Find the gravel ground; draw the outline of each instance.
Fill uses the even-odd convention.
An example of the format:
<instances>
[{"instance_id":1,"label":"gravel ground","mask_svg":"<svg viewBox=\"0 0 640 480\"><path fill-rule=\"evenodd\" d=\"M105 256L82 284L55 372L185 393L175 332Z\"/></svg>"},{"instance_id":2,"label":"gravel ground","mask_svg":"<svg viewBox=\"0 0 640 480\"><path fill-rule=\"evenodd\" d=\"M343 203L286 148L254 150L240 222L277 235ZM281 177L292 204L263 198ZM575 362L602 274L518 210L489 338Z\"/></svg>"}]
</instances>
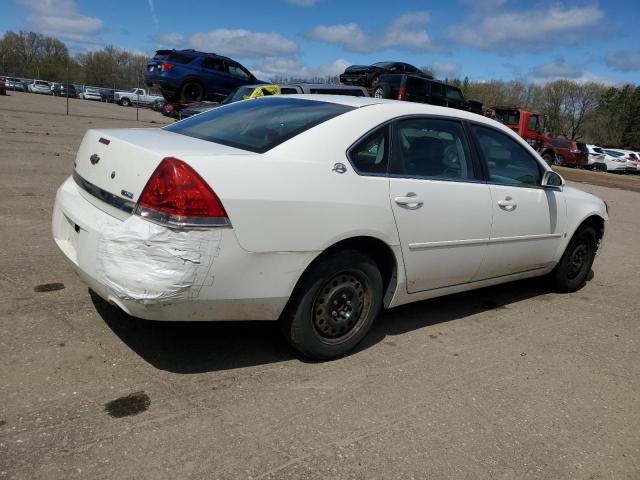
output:
<instances>
[{"instance_id":1,"label":"gravel ground","mask_svg":"<svg viewBox=\"0 0 640 480\"><path fill-rule=\"evenodd\" d=\"M130 318L90 294L56 249L50 235L50 219L55 190L71 171L75 151L86 128L153 126L167 121L160 114L146 110L140 112L144 122L135 122L135 109L72 99L72 116L64 116L64 99L16 93L0 98L0 185L5 196L0 208L0 478L40 479L103 478L405 479L410 478L486 479L640 479L640 194L636 191L640 177L610 176L622 181L613 188L580 185L607 200L611 209L604 249L594 265L594 276L581 291L566 295L550 293L540 281L519 282L401 307L384 313L362 346L349 357L326 363L305 362L293 354L272 322L191 324L155 323ZM582 172L587 180L607 178L609 174Z\"/></svg>"}]
</instances>

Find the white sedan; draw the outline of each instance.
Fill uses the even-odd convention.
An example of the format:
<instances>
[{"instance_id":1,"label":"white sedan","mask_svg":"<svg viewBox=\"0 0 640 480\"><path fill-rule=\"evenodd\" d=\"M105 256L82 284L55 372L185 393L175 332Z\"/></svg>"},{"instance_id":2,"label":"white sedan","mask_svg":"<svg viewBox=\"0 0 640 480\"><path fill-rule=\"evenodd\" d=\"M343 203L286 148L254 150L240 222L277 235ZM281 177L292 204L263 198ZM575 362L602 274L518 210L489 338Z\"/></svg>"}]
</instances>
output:
<instances>
[{"instance_id":1,"label":"white sedan","mask_svg":"<svg viewBox=\"0 0 640 480\"><path fill-rule=\"evenodd\" d=\"M155 320L212 320L279 319L290 343L303 354L316 359L334 358L348 352L365 336L381 309L529 277L548 275L549 284L562 291L575 291L585 282L601 240L608 214L605 202L594 196L566 186L526 142L498 122L459 110L407 102L340 96L293 95L268 97L226 105L160 129L89 130L81 143L71 176L58 190L53 216L53 238L78 274L97 294L134 316Z\"/></svg>"}]
</instances>

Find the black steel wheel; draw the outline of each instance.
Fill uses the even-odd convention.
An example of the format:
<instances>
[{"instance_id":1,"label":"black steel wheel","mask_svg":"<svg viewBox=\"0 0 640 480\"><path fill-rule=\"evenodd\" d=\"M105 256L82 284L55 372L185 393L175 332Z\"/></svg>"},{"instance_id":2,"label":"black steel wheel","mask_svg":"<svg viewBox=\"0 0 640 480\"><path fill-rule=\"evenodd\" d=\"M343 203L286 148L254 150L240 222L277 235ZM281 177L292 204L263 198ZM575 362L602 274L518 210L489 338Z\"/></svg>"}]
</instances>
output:
<instances>
[{"instance_id":1,"label":"black steel wheel","mask_svg":"<svg viewBox=\"0 0 640 480\"><path fill-rule=\"evenodd\" d=\"M343 356L351 350L363 339L380 311L382 304L382 277L377 265L368 255L356 250L342 250L319 258L304 275L296 287L281 319L281 327L287 339L294 348L307 357L318 360L325 360Z\"/></svg>"},{"instance_id":2,"label":"black steel wheel","mask_svg":"<svg viewBox=\"0 0 640 480\"><path fill-rule=\"evenodd\" d=\"M202 101L204 98L204 87L199 82L195 81L188 81L181 87L181 101L185 103Z\"/></svg>"},{"instance_id":3,"label":"black steel wheel","mask_svg":"<svg viewBox=\"0 0 640 480\"><path fill-rule=\"evenodd\" d=\"M574 235L568 245L560 261L552 273L552 278L557 289L564 292L571 292L577 290L584 284L591 269L595 256L597 245L596 232L593 226L586 225L579 228Z\"/></svg>"},{"instance_id":4,"label":"black steel wheel","mask_svg":"<svg viewBox=\"0 0 640 480\"><path fill-rule=\"evenodd\" d=\"M359 330L371 306L371 290L359 271L345 270L332 278L320 288L313 305L313 322L316 332L325 343L339 343L345 341Z\"/></svg>"}]
</instances>

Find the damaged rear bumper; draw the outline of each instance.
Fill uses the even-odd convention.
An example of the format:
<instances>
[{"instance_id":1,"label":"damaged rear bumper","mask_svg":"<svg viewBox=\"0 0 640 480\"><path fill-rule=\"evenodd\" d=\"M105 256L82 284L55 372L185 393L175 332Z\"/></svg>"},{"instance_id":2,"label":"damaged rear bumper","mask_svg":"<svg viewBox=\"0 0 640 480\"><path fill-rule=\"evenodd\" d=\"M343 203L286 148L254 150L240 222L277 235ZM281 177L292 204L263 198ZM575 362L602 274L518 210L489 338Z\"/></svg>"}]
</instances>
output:
<instances>
[{"instance_id":1,"label":"damaged rear bumper","mask_svg":"<svg viewBox=\"0 0 640 480\"><path fill-rule=\"evenodd\" d=\"M153 320L269 320L278 318L299 276L315 254L307 252L297 253L251 253L241 248L231 228L183 231L170 229L147 221L133 214L122 221L106 213L84 198L74 180L70 177L58 190L53 214L52 231L56 243L83 281L100 296L133 316Z\"/></svg>"}]
</instances>

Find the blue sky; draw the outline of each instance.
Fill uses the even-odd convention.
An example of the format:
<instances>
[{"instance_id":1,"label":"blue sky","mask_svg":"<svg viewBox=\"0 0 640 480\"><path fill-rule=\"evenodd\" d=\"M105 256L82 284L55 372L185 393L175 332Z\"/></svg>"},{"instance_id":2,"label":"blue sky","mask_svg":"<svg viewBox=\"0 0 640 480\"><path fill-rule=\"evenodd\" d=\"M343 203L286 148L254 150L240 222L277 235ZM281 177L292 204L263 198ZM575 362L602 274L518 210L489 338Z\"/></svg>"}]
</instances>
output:
<instances>
[{"instance_id":1,"label":"blue sky","mask_svg":"<svg viewBox=\"0 0 640 480\"><path fill-rule=\"evenodd\" d=\"M266 78L276 75L324 75L341 73L347 64L365 64L386 60L398 60L433 68L439 77L467 76L474 81L518 79L542 83L559 78L615 84L640 82L640 3L636 1L587 1L451 0L444 2L400 0L394 2L355 0L245 0L241 2L197 0L3 0L0 30L32 30L62 39L75 51L94 49L110 44L151 55L159 47L195 48L229 55L239 60L259 76Z\"/></svg>"}]
</instances>

